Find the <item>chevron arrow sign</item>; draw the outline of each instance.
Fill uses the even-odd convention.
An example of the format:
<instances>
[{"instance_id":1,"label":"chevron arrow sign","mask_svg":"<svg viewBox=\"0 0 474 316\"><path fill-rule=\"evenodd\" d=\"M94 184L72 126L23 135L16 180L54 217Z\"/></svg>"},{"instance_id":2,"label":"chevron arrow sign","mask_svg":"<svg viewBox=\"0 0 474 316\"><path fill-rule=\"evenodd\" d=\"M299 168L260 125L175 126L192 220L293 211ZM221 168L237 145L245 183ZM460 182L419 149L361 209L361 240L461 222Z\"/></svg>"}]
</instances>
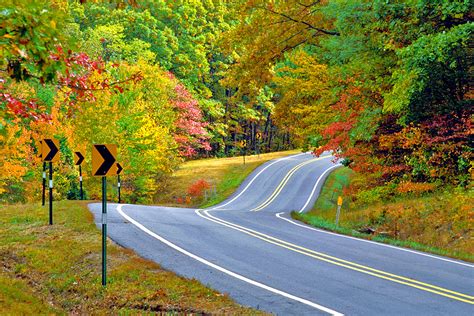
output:
<instances>
[{"instance_id":1,"label":"chevron arrow sign","mask_svg":"<svg viewBox=\"0 0 474 316\"><path fill-rule=\"evenodd\" d=\"M114 144L101 144L97 145L93 145L92 150L92 174L95 176L99 176L116 175L117 173L116 159L117 151L117 146Z\"/></svg>"},{"instance_id":2,"label":"chevron arrow sign","mask_svg":"<svg viewBox=\"0 0 474 316\"><path fill-rule=\"evenodd\" d=\"M43 140L39 140L39 148L37 153L37 157L41 158L42 159L43 144Z\"/></svg>"},{"instance_id":3,"label":"chevron arrow sign","mask_svg":"<svg viewBox=\"0 0 474 316\"><path fill-rule=\"evenodd\" d=\"M57 162L59 159L59 144L58 140L54 139L43 139L42 146L42 157L43 161L50 162Z\"/></svg>"},{"instance_id":4,"label":"chevron arrow sign","mask_svg":"<svg viewBox=\"0 0 474 316\"><path fill-rule=\"evenodd\" d=\"M75 165L81 165L84 160L84 157L82 153L80 152L75 152L76 159L75 161Z\"/></svg>"},{"instance_id":5,"label":"chevron arrow sign","mask_svg":"<svg viewBox=\"0 0 474 316\"><path fill-rule=\"evenodd\" d=\"M116 174L118 175L122 172L123 168L119 163L116 163L117 170Z\"/></svg>"}]
</instances>

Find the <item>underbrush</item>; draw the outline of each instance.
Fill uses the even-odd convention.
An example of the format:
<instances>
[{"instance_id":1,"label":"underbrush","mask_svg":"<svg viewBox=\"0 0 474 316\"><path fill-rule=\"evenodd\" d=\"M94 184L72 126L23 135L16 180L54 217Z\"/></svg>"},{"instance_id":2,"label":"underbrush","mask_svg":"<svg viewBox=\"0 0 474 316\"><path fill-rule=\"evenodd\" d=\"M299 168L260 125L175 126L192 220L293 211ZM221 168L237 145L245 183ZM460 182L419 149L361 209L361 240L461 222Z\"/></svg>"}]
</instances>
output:
<instances>
[{"instance_id":1,"label":"underbrush","mask_svg":"<svg viewBox=\"0 0 474 316\"><path fill-rule=\"evenodd\" d=\"M379 189L392 192L389 196L379 198L385 192L366 192L365 195L378 197L377 199L368 198L360 193L356 196L348 194L347 186L354 177L353 172L346 168L339 168L329 176L313 209L306 214L293 213L293 217L318 227L360 237L368 238L470 261L474 261L474 211L472 205L474 205L474 194L472 189L448 188L418 192L399 192L394 195L389 187ZM337 199L339 195L343 196L343 204L341 210L339 225L335 225Z\"/></svg>"}]
</instances>

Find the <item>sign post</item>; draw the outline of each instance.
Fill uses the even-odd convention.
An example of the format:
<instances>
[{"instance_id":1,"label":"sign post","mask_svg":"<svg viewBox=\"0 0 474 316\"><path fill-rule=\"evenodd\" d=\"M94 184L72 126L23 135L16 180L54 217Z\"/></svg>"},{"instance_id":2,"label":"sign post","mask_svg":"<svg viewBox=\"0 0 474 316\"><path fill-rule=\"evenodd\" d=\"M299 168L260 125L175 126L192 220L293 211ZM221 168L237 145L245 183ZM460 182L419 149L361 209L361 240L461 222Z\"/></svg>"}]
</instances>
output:
<instances>
[{"instance_id":1,"label":"sign post","mask_svg":"<svg viewBox=\"0 0 474 316\"><path fill-rule=\"evenodd\" d=\"M45 204L45 200L46 182L46 162L43 162L43 166L42 181L42 206L46 205Z\"/></svg>"},{"instance_id":2,"label":"sign post","mask_svg":"<svg viewBox=\"0 0 474 316\"><path fill-rule=\"evenodd\" d=\"M337 205L336 222L336 227L337 227L339 222L340 212L343 201L342 197L340 195L338 198Z\"/></svg>"},{"instance_id":3,"label":"sign post","mask_svg":"<svg viewBox=\"0 0 474 316\"><path fill-rule=\"evenodd\" d=\"M102 179L102 285L105 286L107 282L107 272L106 257L107 253L106 249L107 227L107 213L106 184L106 176L103 176Z\"/></svg>"},{"instance_id":4,"label":"sign post","mask_svg":"<svg viewBox=\"0 0 474 316\"><path fill-rule=\"evenodd\" d=\"M82 180L83 182L82 175L82 171L81 164L83 163L84 159L84 157L81 152L75 152L76 158L75 165L78 165L79 167L79 172L80 190L80 199L83 200L83 185Z\"/></svg>"},{"instance_id":5,"label":"sign post","mask_svg":"<svg viewBox=\"0 0 474 316\"><path fill-rule=\"evenodd\" d=\"M262 136L263 135L259 132L257 132L255 138L256 136L256 147L257 147L256 149L258 158L259 158L260 152L260 148Z\"/></svg>"},{"instance_id":6,"label":"sign post","mask_svg":"<svg viewBox=\"0 0 474 316\"><path fill-rule=\"evenodd\" d=\"M55 139L44 139L42 143L42 156L44 163L49 162L49 224L52 225L53 223L53 166L52 162L57 162L59 159L59 142ZM45 173L44 176L45 179Z\"/></svg>"},{"instance_id":7,"label":"sign post","mask_svg":"<svg viewBox=\"0 0 474 316\"><path fill-rule=\"evenodd\" d=\"M240 143L242 149L243 147L243 163L245 166L246 161L245 160L247 145L247 141L245 140L242 140Z\"/></svg>"},{"instance_id":8,"label":"sign post","mask_svg":"<svg viewBox=\"0 0 474 316\"><path fill-rule=\"evenodd\" d=\"M117 180L118 198L118 202L120 205L121 201L121 186L120 173L121 173L123 169L122 166L118 163L116 163L117 171Z\"/></svg>"},{"instance_id":9,"label":"sign post","mask_svg":"<svg viewBox=\"0 0 474 316\"><path fill-rule=\"evenodd\" d=\"M117 174L116 156L117 152L117 146L113 144L102 144L98 145L93 145L92 150L92 171L93 175L102 177L102 285L105 286L107 282L106 250L107 224L107 203L106 180L106 176L109 175Z\"/></svg>"}]
</instances>

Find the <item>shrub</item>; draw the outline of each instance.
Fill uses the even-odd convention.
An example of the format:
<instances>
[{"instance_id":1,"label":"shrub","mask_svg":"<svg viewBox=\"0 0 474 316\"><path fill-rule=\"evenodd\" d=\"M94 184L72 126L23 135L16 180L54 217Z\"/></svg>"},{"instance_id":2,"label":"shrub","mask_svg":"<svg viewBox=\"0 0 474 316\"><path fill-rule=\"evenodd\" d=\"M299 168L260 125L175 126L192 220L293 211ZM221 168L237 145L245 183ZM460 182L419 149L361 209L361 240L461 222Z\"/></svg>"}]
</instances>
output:
<instances>
[{"instance_id":1,"label":"shrub","mask_svg":"<svg viewBox=\"0 0 474 316\"><path fill-rule=\"evenodd\" d=\"M199 179L190 186L187 191L188 194L194 197L202 197L204 192L204 190L208 189L211 187L209 183L205 180L203 179Z\"/></svg>"},{"instance_id":2,"label":"shrub","mask_svg":"<svg viewBox=\"0 0 474 316\"><path fill-rule=\"evenodd\" d=\"M398 185L397 190L400 193L413 193L416 195L418 195L425 192L430 192L434 190L436 186L435 184L431 183L417 183L408 181L406 182L402 182Z\"/></svg>"}]
</instances>

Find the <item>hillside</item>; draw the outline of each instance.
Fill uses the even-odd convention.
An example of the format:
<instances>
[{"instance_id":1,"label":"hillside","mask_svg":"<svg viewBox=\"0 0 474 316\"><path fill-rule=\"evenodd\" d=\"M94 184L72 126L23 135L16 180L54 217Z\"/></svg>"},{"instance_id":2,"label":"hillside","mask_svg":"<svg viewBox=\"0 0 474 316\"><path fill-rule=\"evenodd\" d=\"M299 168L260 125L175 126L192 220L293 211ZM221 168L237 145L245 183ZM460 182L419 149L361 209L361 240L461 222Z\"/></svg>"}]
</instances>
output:
<instances>
[{"instance_id":1,"label":"hillside","mask_svg":"<svg viewBox=\"0 0 474 316\"><path fill-rule=\"evenodd\" d=\"M404 193L390 199L362 203L343 190L348 187L355 173L346 168L338 168L326 180L320 196L311 211L305 214L293 213L293 217L314 226L364 238L370 239L457 258L474 262L474 208L474 193L472 189L455 189L449 188L429 193L417 194ZM335 225L338 195L343 197L339 226Z\"/></svg>"}]
</instances>

